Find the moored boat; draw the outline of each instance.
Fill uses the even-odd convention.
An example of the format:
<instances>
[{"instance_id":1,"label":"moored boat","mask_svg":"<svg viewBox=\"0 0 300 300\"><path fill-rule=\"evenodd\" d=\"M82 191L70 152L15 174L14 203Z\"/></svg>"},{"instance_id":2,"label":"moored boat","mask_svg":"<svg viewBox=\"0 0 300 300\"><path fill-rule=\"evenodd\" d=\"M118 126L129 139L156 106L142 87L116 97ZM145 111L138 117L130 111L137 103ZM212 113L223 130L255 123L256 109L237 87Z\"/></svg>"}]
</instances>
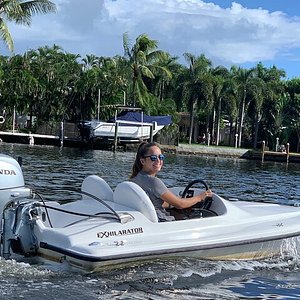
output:
<instances>
[{"instance_id":1,"label":"moored boat","mask_svg":"<svg viewBox=\"0 0 300 300\"><path fill-rule=\"evenodd\" d=\"M162 129L166 126L171 124L171 116L150 116L146 115L139 109L134 110L130 107L118 106L117 109L124 109L120 113L106 122L100 121L94 121L96 120L90 122L91 136L94 139L100 138L105 139L113 139L116 137L123 141L136 141L146 140L154 136Z\"/></svg>"}]
</instances>

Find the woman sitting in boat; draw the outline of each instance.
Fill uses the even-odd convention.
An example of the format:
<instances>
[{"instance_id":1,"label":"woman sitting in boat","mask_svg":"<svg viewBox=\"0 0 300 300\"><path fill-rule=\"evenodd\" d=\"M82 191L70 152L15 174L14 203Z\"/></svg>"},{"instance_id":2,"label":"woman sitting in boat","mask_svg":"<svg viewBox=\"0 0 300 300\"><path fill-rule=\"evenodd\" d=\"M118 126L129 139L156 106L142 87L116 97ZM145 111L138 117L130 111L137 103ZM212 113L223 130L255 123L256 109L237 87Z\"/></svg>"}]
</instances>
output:
<instances>
[{"instance_id":1,"label":"woman sitting in boat","mask_svg":"<svg viewBox=\"0 0 300 300\"><path fill-rule=\"evenodd\" d=\"M171 206L171 205L179 209L189 208L199 202L203 201L206 197L212 197L212 192L208 190L198 195L188 198L183 199L172 193L160 179L156 177L157 173L161 170L165 156L162 153L160 148L154 143L150 143L142 142L138 148L130 179L137 184L146 192L153 204L160 222L176 220L164 209Z\"/></svg>"}]
</instances>

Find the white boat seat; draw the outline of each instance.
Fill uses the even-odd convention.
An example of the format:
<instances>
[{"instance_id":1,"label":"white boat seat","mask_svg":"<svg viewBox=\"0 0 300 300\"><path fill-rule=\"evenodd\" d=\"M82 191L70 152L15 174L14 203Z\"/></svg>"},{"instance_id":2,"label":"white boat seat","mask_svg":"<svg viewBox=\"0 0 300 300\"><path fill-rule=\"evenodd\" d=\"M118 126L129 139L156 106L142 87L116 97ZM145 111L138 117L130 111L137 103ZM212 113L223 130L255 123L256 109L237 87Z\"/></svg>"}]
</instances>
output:
<instances>
[{"instance_id":1,"label":"white boat seat","mask_svg":"<svg viewBox=\"0 0 300 300\"><path fill-rule=\"evenodd\" d=\"M113 191L104 179L96 175L90 175L85 178L82 183L81 187L81 191L88 193L102 200L107 201L113 201ZM88 196L84 198L92 198Z\"/></svg>"},{"instance_id":2,"label":"white boat seat","mask_svg":"<svg viewBox=\"0 0 300 300\"><path fill-rule=\"evenodd\" d=\"M141 187L134 183L129 181L125 181L118 184L114 192L113 196L114 202L128 207L132 209L140 212L144 215L151 221L158 224L158 219L153 203L145 192Z\"/></svg>"}]
</instances>

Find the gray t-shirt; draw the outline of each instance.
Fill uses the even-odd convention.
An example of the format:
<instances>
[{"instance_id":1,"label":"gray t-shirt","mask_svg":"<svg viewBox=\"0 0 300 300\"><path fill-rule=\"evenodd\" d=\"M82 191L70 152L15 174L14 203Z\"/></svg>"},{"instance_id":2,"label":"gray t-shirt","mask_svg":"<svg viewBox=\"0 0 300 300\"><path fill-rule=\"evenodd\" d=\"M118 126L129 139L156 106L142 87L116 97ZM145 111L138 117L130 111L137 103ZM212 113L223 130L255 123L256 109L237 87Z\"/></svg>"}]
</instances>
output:
<instances>
[{"instance_id":1,"label":"gray t-shirt","mask_svg":"<svg viewBox=\"0 0 300 300\"><path fill-rule=\"evenodd\" d=\"M168 189L164 183L158 178L154 176L152 176L148 174L143 171L140 171L135 177L131 179L134 183L138 184L146 193L148 195L154 206L159 220L161 222L168 221L172 221L176 219L168 213L162 206L162 205L164 201L160 198L162 194L163 194L168 191Z\"/></svg>"}]
</instances>

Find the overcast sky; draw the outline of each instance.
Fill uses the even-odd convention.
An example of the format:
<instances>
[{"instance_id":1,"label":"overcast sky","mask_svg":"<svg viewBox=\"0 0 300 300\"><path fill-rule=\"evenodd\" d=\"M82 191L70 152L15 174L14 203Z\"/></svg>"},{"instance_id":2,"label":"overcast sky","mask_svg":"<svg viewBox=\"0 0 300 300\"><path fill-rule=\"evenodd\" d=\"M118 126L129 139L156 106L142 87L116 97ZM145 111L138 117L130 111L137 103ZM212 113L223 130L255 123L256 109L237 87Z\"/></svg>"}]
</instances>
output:
<instances>
[{"instance_id":1,"label":"overcast sky","mask_svg":"<svg viewBox=\"0 0 300 300\"><path fill-rule=\"evenodd\" d=\"M98 56L106 56L123 55L122 40L123 33L127 32L132 43L139 34L146 33L150 38L158 41L159 49L167 51L172 55L180 57L180 62L184 64L183 53L188 52L198 56L203 53L212 61L214 66L221 65L228 67L235 64L248 68L261 61L267 67L274 65L285 70L288 78L300 77L300 9L299 0L239 0L235 2L224 0L207 1L195 0L71 0L52 0L57 6L57 13L34 17L31 27L9 24L15 45L15 52L22 54L27 50L45 46L59 45L67 52L78 54L84 57L88 54L94 54ZM2 54L9 55L5 45L1 42L0 47Z\"/></svg>"}]
</instances>

